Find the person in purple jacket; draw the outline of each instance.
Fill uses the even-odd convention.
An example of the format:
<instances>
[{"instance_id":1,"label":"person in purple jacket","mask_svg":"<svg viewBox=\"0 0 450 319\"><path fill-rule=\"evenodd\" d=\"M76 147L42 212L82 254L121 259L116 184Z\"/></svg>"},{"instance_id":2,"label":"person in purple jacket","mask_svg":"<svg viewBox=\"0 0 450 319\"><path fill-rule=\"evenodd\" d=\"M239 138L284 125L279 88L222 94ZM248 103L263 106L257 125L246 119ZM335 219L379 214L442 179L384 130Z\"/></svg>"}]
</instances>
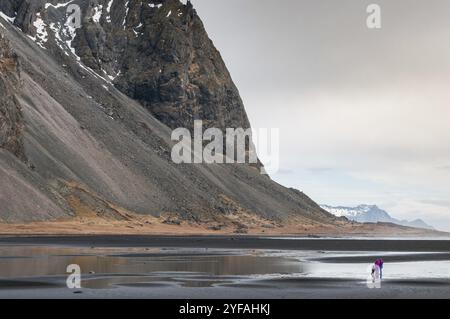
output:
<instances>
[{"instance_id":1,"label":"person in purple jacket","mask_svg":"<svg viewBox=\"0 0 450 319\"><path fill-rule=\"evenodd\" d=\"M379 267L380 271L380 279L382 279L382 271L384 262L383 259L380 258L375 261L375 265L377 265Z\"/></svg>"}]
</instances>

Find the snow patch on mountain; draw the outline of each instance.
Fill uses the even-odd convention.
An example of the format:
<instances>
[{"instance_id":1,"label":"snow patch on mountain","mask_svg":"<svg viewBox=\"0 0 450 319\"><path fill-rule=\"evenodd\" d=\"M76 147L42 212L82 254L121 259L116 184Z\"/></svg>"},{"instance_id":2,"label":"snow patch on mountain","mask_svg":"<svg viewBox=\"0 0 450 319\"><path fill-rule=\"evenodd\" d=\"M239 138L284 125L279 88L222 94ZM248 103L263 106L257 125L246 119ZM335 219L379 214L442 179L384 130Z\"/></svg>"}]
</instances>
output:
<instances>
[{"instance_id":1,"label":"snow patch on mountain","mask_svg":"<svg viewBox=\"0 0 450 319\"><path fill-rule=\"evenodd\" d=\"M51 3L46 3L45 5L45 9L48 9L50 7L57 9L63 7L65 7L72 3L75 0L73 0L63 3L59 3L55 5Z\"/></svg>"},{"instance_id":2,"label":"snow patch on mountain","mask_svg":"<svg viewBox=\"0 0 450 319\"><path fill-rule=\"evenodd\" d=\"M103 5L99 5L95 7L94 8L94 13L92 17L94 22L97 23L99 23L101 19L103 11Z\"/></svg>"},{"instance_id":3,"label":"snow patch on mountain","mask_svg":"<svg viewBox=\"0 0 450 319\"><path fill-rule=\"evenodd\" d=\"M37 13L36 19L33 23L33 24L36 29L36 36L34 37L29 36L32 40L36 42L41 48L46 49L44 45L48 40L47 26L46 24L41 17L41 13Z\"/></svg>"},{"instance_id":4,"label":"snow patch on mountain","mask_svg":"<svg viewBox=\"0 0 450 319\"><path fill-rule=\"evenodd\" d=\"M9 22L10 23L14 23L16 18L17 17L10 17L5 14L4 13L0 11L0 17Z\"/></svg>"},{"instance_id":5,"label":"snow patch on mountain","mask_svg":"<svg viewBox=\"0 0 450 319\"><path fill-rule=\"evenodd\" d=\"M106 20L109 24L110 23L112 22L111 17L111 10L114 0L110 0L107 6L106 11L107 13Z\"/></svg>"}]
</instances>

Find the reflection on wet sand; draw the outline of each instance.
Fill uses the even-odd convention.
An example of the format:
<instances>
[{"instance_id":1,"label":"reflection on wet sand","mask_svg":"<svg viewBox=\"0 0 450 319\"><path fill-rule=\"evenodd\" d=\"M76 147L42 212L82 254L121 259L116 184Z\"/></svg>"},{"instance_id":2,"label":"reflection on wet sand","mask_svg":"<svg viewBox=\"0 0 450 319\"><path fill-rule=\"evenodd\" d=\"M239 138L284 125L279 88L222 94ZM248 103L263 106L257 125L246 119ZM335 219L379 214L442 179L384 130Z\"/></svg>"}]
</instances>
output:
<instances>
[{"instance_id":1,"label":"reflection on wet sand","mask_svg":"<svg viewBox=\"0 0 450 319\"><path fill-rule=\"evenodd\" d=\"M0 250L0 276L3 280L8 279L25 279L58 276L62 278L67 275L66 269L69 264L76 264L80 266L83 276L82 286L86 288L109 288L115 285L157 285L174 283L186 287L209 287L216 284L231 283L241 276L246 276L299 273L303 272L302 264L296 259L262 256L254 251L215 251L203 249L190 250L164 249L150 249L138 248L134 249L92 248L59 247L43 246L16 246L8 247L2 246Z\"/></svg>"}]
</instances>

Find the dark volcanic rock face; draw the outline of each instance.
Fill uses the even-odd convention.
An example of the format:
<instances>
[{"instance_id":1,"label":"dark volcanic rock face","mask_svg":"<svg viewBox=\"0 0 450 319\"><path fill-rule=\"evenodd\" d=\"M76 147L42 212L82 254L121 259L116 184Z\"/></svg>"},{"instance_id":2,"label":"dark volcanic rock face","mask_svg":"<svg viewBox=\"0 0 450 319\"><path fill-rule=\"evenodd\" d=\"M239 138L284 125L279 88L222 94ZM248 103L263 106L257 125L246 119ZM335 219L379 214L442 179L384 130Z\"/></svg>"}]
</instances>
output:
<instances>
[{"instance_id":1,"label":"dark volcanic rock face","mask_svg":"<svg viewBox=\"0 0 450 319\"><path fill-rule=\"evenodd\" d=\"M0 147L9 151L21 159L25 159L22 140L23 118L19 104L15 96L19 85L17 59L16 55L10 49L8 41L0 35Z\"/></svg>"},{"instance_id":2,"label":"dark volcanic rock face","mask_svg":"<svg viewBox=\"0 0 450 319\"><path fill-rule=\"evenodd\" d=\"M34 33L32 24L35 20L36 14L40 9L45 1L43 0L2 0L0 3L0 10L5 14L10 17L15 17L14 23L21 28L24 32L29 33Z\"/></svg>"},{"instance_id":3,"label":"dark volcanic rock face","mask_svg":"<svg viewBox=\"0 0 450 319\"><path fill-rule=\"evenodd\" d=\"M84 63L100 73L104 70L113 76L116 87L132 98L138 100L160 120L171 128L183 127L192 128L194 119L202 119L207 127L239 127L246 128L250 127L242 102L222 59L206 32L201 21L190 3L183 4L176 0L159 1L113 0L109 14L106 9L110 0L97 2L97 6L103 4L103 13L98 23L91 19L87 18L75 41L76 50ZM91 1L91 7L96 2Z\"/></svg>"}]
</instances>

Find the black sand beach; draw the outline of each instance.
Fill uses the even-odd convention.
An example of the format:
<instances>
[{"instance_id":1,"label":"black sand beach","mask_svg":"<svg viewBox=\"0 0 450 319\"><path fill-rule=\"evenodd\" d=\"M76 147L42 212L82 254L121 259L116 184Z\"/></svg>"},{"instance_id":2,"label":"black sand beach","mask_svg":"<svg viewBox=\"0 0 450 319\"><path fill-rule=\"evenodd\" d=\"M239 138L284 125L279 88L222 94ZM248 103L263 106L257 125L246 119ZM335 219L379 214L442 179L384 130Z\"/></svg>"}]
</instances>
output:
<instances>
[{"instance_id":1,"label":"black sand beach","mask_svg":"<svg viewBox=\"0 0 450 319\"><path fill-rule=\"evenodd\" d=\"M375 239L369 238L365 239L323 238L292 238L287 239L257 236L165 236L107 235L91 236L36 236L0 237L0 245L65 245L94 247L166 247L244 249L267 249L302 250L355 251L387 251L410 252L450 252L450 239L444 239Z\"/></svg>"},{"instance_id":2,"label":"black sand beach","mask_svg":"<svg viewBox=\"0 0 450 319\"><path fill-rule=\"evenodd\" d=\"M104 298L163 299L300 299L385 299L414 299L418 298L429 299L450 299L450 280L434 281L430 280L424 281L385 281L380 289L368 289L365 284L357 281L332 279L279 279L277 280L262 280L244 284L234 284L196 289L189 287L184 287L163 283L131 284L118 286L114 289L82 289L75 292L63 287L57 288L47 285L31 285L27 288L0 289L0 298L26 298L77 299Z\"/></svg>"},{"instance_id":3,"label":"black sand beach","mask_svg":"<svg viewBox=\"0 0 450 319\"><path fill-rule=\"evenodd\" d=\"M186 299L207 298L244 298L248 299L287 298L450 298L450 278L445 277L446 271L440 273L450 260L450 241L442 239L419 240L411 239L343 239L303 238L291 239L233 236L194 237L158 236L73 236L69 237L0 237L0 298L163 298ZM380 289L368 288L364 275L365 267L381 255L385 261L387 277L383 281ZM80 264L82 271L82 289L68 289L66 285L66 266L73 263ZM415 264L425 262L436 266L436 270L425 268L425 274L418 268L418 276L414 278ZM406 278L402 275L404 264L405 274L410 273ZM356 271L353 277L347 274Z\"/></svg>"}]
</instances>

